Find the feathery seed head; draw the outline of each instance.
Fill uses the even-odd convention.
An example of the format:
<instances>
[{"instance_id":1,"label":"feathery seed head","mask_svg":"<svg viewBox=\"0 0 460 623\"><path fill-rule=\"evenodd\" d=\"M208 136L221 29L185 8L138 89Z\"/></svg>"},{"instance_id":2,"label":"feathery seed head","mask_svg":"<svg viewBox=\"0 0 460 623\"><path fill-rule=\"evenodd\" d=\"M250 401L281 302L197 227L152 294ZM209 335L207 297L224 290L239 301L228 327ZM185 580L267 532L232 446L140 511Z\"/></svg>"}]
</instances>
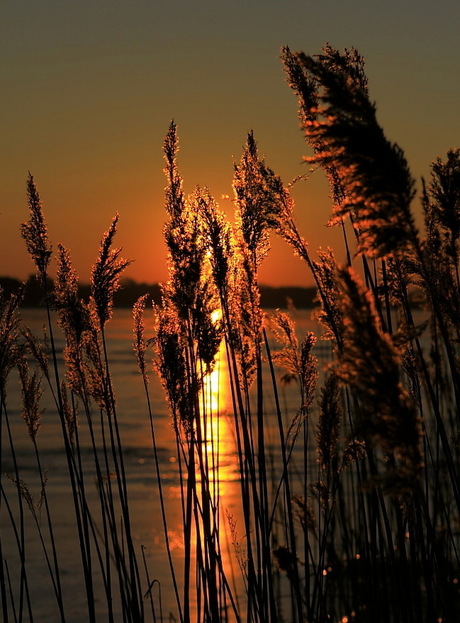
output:
<instances>
[{"instance_id":1,"label":"feathery seed head","mask_svg":"<svg viewBox=\"0 0 460 623\"><path fill-rule=\"evenodd\" d=\"M337 448L340 426L342 415L341 398L341 394L337 378L335 374L330 374L326 380L325 386L321 389L320 411L316 433L319 462L322 470L327 470L331 467L331 463L337 458Z\"/></svg>"},{"instance_id":2,"label":"feathery seed head","mask_svg":"<svg viewBox=\"0 0 460 623\"><path fill-rule=\"evenodd\" d=\"M233 184L237 209L236 217L237 227L241 238L240 244L248 262L250 269L255 275L261 262L267 254L269 249L269 242L268 231L279 227L280 218L287 193L280 179L265 163L263 159L259 158L256 143L252 131L249 135L239 164L235 164L234 180Z\"/></svg>"},{"instance_id":3,"label":"feathery seed head","mask_svg":"<svg viewBox=\"0 0 460 623\"><path fill-rule=\"evenodd\" d=\"M144 335L145 331L144 316L145 306L149 295L145 294L136 301L133 308L133 315L134 325L133 329L134 339L133 343L139 369L145 382L148 382L148 375L146 369L146 361L145 357L147 348Z\"/></svg>"},{"instance_id":4,"label":"feathery seed head","mask_svg":"<svg viewBox=\"0 0 460 623\"><path fill-rule=\"evenodd\" d=\"M383 257L411 248L416 241L417 234L410 207L414 194L414 183L401 149L387 140L376 119L375 107L369 100L363 58L354 50L341 53L327 45L317 57L286 53L284 60L294 89L303 102L301 119L307 142L312 147L314 155L305 159L312 164L323 167L330 180L336 223L350 214L359 242L359 251L371 257Z\"/></svg>"},{"instance_id":5,"label":"feathery seed head","mask_svg":"<svg viewBox=\"0 0 460 623\"><path fill-rule=\"evenodd\" d=\"M96 328L83 333L81 337L80 343L76 349L70 348L68 354L66 351L66 365L67 381L70 389L79 395L83 398L88 394L102 410L109 412L113 407L114 396L108 394L107 385L107 381L105 377L105 367L102 359L101 348L98 339L98 332Z\"/></svg>"},{"instance_id":6,"label":"feathery seed head","mask_svg":"<svg viewBox=\"0 0 460 623\"><path fill-rule=\"evenodd\" d=\"M43 392L41 388L41 379L36 369L30 377L29 371L29 367L25 359L21 359L18 363L18 367L21 386L23 410L22 416L27 425L29 435L34 442L40 426L41 417L44 410L40 408L40 400Z\"/></svg>"},{"instance_id":7,"label":"feathery seed head","mask_svg":"<svg viewBox=\"0 0 460 623\"><path fill-rule=\"evenodd\" d=\"M222 322L214 320L214 313L216 310L216 302L215 291L210 282L205 280L200 286L197 297L196 306L193 311L193 323L192 332L197 345L197 353L200 360L205 364L207 373L212 370L219 348L222 338Z\"/></svg>"},{"instance_id":8,"label":"feathery seed head","mask_svg":"<svg viewBox=\"0 0 460 623\"><path fill-rule=\"evenodd\" d=\"M389 334L383 331L370 293L364 286L351 268L339 270L341 296L340 305L344 320L344 346L337 372L338 377L350 387L359 400L363 413L360 424L365 437L377 443L387 455L394 455L398 463L398 472L401 482L407 482L414 479L418 474L421 466L421 428L414 404L400 380L401 366L401 358Z\"/></svg>"},{"instance_id":9,"label":"feathery seed head","mask_svg":"<svg viewBox=\"0 0 460 623\"><path fill-rule=\"evenodd\" d=\"M341 463L339 469L339 473L348 467L352 463L358 462L364 459L366 451L366 446L364 442L358 440L354 440L347 445L342 453L341 459Z\"/></svg>"},{"instance_id":10,"label":"feathery seed head","mask_svg":"<svg viewBox=\"0 0 460 623\"><path fill-rule=\"evenodd\" d=\"M166 161L166 166L164 171L167 178L168 184L165 190L165 206L167 211L172 219L177 218L182 212L185 206L185 202L183 192L183 182L178 170L176 160L179 149L179 144L176 124L173 120L169 127L164 143L164 157Z\"/></svg>"},{"instance_id":11,"label":"feathery seed head","mask_svg":"<svg viewBox=\"0 0 460 623\"><path fill-rule=\"evenodd\" d=\"M10 371L15 367L21 356L21 349L18 343L19 329L19 305L22 299L24 288L24 284L16 294L12 294L7 298L2 287L0 285L0 399L2 399L6 381Z\"/></svg>"},{"instance_id":12,"label":"feathery seed head","mask_svg":"<svg viewBox=\"0 0 460 623\"><path fill-rule=\"evenodd\" d=\"M318 261L313 263L318 285L318 298L321 304L321 308L316 312L316 316L320 324L324 325L325 331L321 338L327 340L335 339L340 350L342 345L343 323L343 317L338 305L339 296L337 282L337 266L332 249L329 248L324 251L318 250Z\"/></svg>"},{"instance_id":13,"label":"feathery seed head","mask_svg":"<svg viewBox=\"0 0 460 623\"><path fill-rule=\"evenodd\" d=\"M272 357L275 362L286 369L289 373L297 376L300 375L300 359L299 346L294 323L291 317L285 313L277 309L271 317L271 327L277 341L283 345L282 350L273 352Z\"/></svg>"},{"instance_id":14,"label":"feathery seed head","mask_svg":"<svg viewBox=\"0 0 460 623\"><path fill-rule=\"evenodd\" d=\"M279 365L285 368L289 374L297 378L300 384L302 399L301 411L304 413L308 412L314 398L317 376L317 359L312 353L313 348L316 343L316 337L312 332L308 332L305 337L299 345L294 322L288 314L277 310L272 317L272 326L276 339L285 346L281 350L272 354L273 360Z\"/></svg>"},{"instance_id":15,"label":"feathery seed head","mask_svg":"<svg viewBox=\"0 0 460 623\"><path fill-rule=\"evenodd\" d=\"M116 231L119 216L117 214L112 221L111 225L102 238L98 257L92 269L91 276L91 297L94 303L93 308L94 312L93 316L93 320L97 329L103 329L108 320L111 318L113 310L113 295L120 287L119 279L122 272L132 262L120 258L121 248L115 249L111 248Z\"/></svg>"},{"instance_id":16,"label":"feathery seed head","mask_svg":"<svg viewBox=\"0 0 460 623\"><path fill-rule=\"evenodd\" d=\"M154 365L163 385L172 412L174 425L178 428L181 424L187 432L189 431L193 421L193 399L190 392L190 386L185 351L180 337L181 333L180 321L173 308L165 302L162 307L154 306L156 328L154 340L155 354Z\"/></svg>"},{"instance_id":17,"label":"feathery seed head","mask_svg":"<svg viewBox=\"0 0 460 623\"><path fill-rule=\"evenodd\" d=\"M44 327L44 337L43 342L38 338L27 328L23 328L21 331L22 336L24 337L26 346L41 370L44 377L49 381L49 354L47 336Z\"/></svg>"},{"instance_id":18,"label":"feathery seed head","mask_svg":"<svg viewBox=\"0 0 460 623\"><path fill-rule=\"evenodd\" d=\"M248 388L255 379L257 350L260 348L263 323L263 313L260 307L260 291L257 285L250 277L245 267L240 265L235 268L236 273L233 294L230 299L230 326L227 326L228 338L237 356L240 366L240 375L239 380L241 388Z\"/></svg>"},{"instance_id":19,"label":"feathery seed head","mask_svg":"<svg viewBox=\"0 0 460 623\"><path fill-rule=\"evenodd\" d=\"M300 345L300 379L303 399L302 402L302 410L306 412L310 408L314 398L316 386L316 382L318 377L318 358L312 354L313 348L317 340L313 332L308 332Z\"/></svg>"},{"instance_id":20,"label":"feathery seed head","mask_svg":"<svg viewBox=\"0 0 460 623\"><path fill-rule=\"evenodd\" d=\"M61 390L62 404L69 437L69 441L71 446L75 448L76 442L76 437L78 425L77 405L76 400L71 406L68 399L67 387L64 381L62 381L61 386Z\"/></svg>"},{"instance_id":21,"label":"feathery seed head","mask_svg":"<svg viewBox=\"0 0 460 623\"><path fill-rule=\"evenodd\" d=\"M429 191L433 199L437 216L445 232L454 242L460 237L460 149L452 149L447 152L447 158L444 163L439 157L431 166L432 178L429 188Z\"/></svg>"},{"instance_id":22,"label":"feathery seed head","mask_svg":"<svg viewBox=\"0 0 460 623\"><path fill-rule=\"evenodd\" d=\"M58 312L58 322L65 334L67 339L78 343L83 332L89 329L89 317L87 308L83 301L78 297L78 279L76 273L72 267L70 253L66 248L59 244L57 261L58 267L56 275L54 292L55 302Z\"/></svg>"},{"instance_id":23,"label":"feathery seed head","mask_svg":"<svg viewBox=\"0 0 460 623\"><path fill-rule=\"evenodd\" d=\"M33 176L29 173L27 183L28 201L30 214L29 221L21 225L21 233L26 245L27 249L33 260L37 268L38 274L43 281L45 281L48 267L52 251L51 245L48 240L47 229L44 218L39 194L34 181Z\"/></svg>"},{"instance_id":24,"label":"feathery seed head","mask_svg":"<svg viewBox=\"0 0 460 623\"><path fill-rule=\"evenodd\" d=\"M206 252L205 240L203 234L203 225L194 208L193 197L180 216L170 221L165 227L165 237L169 252L169 268L170 278L168 291L183 321L189 317L190 311L196 307L198 289L203 277Z\"/></svg>"},{"instance_id":25,"label":"feathery seed head","mask_svg":"<svg viewBox=\"0 0 460 623\"><path fill-rule=\"evenodd\" d=\"M218 211L217 204L206 190L198 198L197 205L204 223L204 233L207 242L206 245L209 251L209 259L211 264L213 276L216 286L221 296L225 298L229 290L229 282L231 267L234 257L235 247L232 230L229 224L222 213Z\"/></svg>"}]
</instances>

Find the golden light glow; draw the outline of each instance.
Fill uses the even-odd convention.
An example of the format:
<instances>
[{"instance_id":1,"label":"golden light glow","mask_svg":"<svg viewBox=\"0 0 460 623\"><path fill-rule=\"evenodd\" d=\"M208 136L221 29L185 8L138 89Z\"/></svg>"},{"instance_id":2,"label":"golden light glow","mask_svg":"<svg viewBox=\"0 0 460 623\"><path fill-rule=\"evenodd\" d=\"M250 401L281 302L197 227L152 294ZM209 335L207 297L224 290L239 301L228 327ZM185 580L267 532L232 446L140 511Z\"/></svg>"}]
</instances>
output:
<instances>
[{"instance_id":1,"label":"golden light glow","mask_svg":"<svg viewBox=\"0 0 460 623\"><path fill-rule=\"evenodd\" d=\"M243 536L242 530L243 522L240 505L240 489L237 452L233 424L230 382L226 354L225 343L221 342L212 371L204 377L200 405L200 422L203 440L202 447L202 460L206 465L206 486L214 508L213 519L219 538L222 569L236 594L241 594L244 589L242 582L235 574L235 551L234 546L235 534L242 540ZM214 322L219 322L221 315L220 310L216 310L211 317ZM200 496L202 482L197 482L197 489ZM228 612L229 621L234 621L233 614ZM196 540L196 533L192 532L192 541Z\"/></svg>"},{"instance_id":2,"label":"golden light glow","mask_svg":"<svg viewBox=\"0 0 460 623\"><path fill-rule=\"evenodd\" d=\"M234 436L229 415L231 410L231 401L229 391L229 379L224 342L222 342L218 352L213 370L205 376L203 383L203 399L201 407L201 422L204 433L204 441L206 454L212 477L213 489L217 485L221 495L223 484L229 480L234 480L234 474L236 450L234 440ZM212 317L213 322L219 321L221 314L221 310L214 310ZM214 490L212 494L218 494L218 490Z\"/></svg>"}]
</instances>

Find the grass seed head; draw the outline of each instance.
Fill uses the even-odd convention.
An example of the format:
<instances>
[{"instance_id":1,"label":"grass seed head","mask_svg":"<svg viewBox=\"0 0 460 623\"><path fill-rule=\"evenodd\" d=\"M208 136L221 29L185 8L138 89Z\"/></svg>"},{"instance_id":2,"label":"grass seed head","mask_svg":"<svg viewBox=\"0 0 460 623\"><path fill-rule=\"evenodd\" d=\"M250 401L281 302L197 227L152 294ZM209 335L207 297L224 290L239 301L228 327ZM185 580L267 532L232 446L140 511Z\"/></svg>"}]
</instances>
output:
<instances>
[{"instance_id":1,"label":"grass seed head","mask_svg":"<svg viewBox=\"0 0 460 623\"><path fill-rule=\"evenodd\" d=\"M130 261L120 258L121 248L115 249L111 248L116 231L119 216L116 214L109 228L104 234L102 238L98 257L92 269L91 276L91 296L93 303L93 321L94 325L98 330L103 329L108 320L111 318L113 310L113 295L120 287L120 276L124 269L132 263Z\"/></svg>"},{"instance_id":2,"label":"grass seed head","mask_svg":"<svg viewBox=\"0 0 460 623\"><path fill-rule=\"evenodd\" d=\"M16 366L22 355L22 349L18 342L20 317L19 316L19 306L22 299L24 287L22 286L17 293L12 293L8 298L5 294L4 291L0 286L0 399L3 399L3 395L5 388L7 378L11 370Z\"/></svg>"},{"instance_id":3,"label":"grass seed head","mask_svg":"<svg viewBox=\"0 0 460 623\"><path fill-rule=\"evenodd\" d=\"M41 424L41 419L44 409L40 409L40 400L43 393L41 386L41 379L36 369L31 376L29 372L29 367L25 359L21 359L18 363L18 367L21 387L22 399L22 416L27 425L28 433L31 439L35 442L37 434Z\"/></svg>"},{"instance_id":4,"label":"grass seed head","mask_svg":"<svg viewBox=\"0 0 460 623\"><path fill-rule=\"evenodd\" d=\"M27 184L28 201L30 214L29 221L22 224L21 229L22 236L26 244L27 249L35 264L40 278L45 282L52 251L51 245L48 239L47 230L44 218L41 200L32 175L29 173Z\"/></svg>"}]
</instances>

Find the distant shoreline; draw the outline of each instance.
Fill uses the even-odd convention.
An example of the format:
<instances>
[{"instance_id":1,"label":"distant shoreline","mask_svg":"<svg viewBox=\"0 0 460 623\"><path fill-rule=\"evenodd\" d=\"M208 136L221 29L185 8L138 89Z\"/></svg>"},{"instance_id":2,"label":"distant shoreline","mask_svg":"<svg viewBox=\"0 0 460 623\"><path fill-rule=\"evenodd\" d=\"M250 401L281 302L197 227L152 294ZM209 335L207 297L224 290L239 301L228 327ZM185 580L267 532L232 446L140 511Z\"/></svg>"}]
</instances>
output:
<instances>
[{"instance_id":1,"label":"distant shoreline","mask_svg":"<svg viewBox=\"0 0 460 623\"><path fill-rule=\"evenodd\" d=\"M288 306L288 301L292 301L295 308L302 309L315 307L316 287L311 287L288 286L276 287L265 285L260 285L261 299L261 307L266 308L284 308ZM139 297L148 293L154 301L159 303L161 299L161 288L158 283L150 284L143 282L137 282L133 280L124 280L120 289L114 295L114 306L118 308L131 308ZM36 277L32 276L27 279L22 307L34 308L43 306L43 295ZM3 276L0 279L0 286L6 295L18 291L23 282L15 278ZM82 299L87 299L89 295L89 285L81 284L79 288L79 294Z\"/></svg>"}]
</instances>

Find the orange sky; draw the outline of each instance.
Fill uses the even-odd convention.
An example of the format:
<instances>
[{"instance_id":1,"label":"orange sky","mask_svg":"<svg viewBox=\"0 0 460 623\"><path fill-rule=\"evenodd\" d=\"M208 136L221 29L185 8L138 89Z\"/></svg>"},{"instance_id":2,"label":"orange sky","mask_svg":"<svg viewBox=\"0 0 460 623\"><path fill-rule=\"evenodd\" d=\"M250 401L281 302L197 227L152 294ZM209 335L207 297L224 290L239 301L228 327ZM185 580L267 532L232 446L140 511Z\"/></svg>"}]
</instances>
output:
<instances>
[{"instance_id":1,"label":"orange sky","mask_svg":"<svg viewBox=\"0 0 460 623\"><path fill-rule=\"evenodd\" d=\"M231 201L219 197L231 194L233 159L238 159L248 130L253 129L262 154L286 183L307 169L300 161L306 150L298 124L295 98L286 84L278 56L282 44L314 55L326 41L338 48L355 46L365 56L371 96L377 102L379 119L389 138L403 147L415 178L428 174L430 161L459 144L460 48L458 33L460 2L448 0L438 4L422 0L375 2L360 0L318 2L265 0L242 1L172 0L162 5L154 0L40 0L19 0L2 4L0 15L3 95L0 102L2 124L0 206L0 274L24 278L34 270L19 235L20 223L28 218L25 189L28 169L34 176L42 198L51 241L70 247L80 279L87 281L102 235L116 211L120 213L118 240L128 258L136 260L125 275L150 282L166 279L165 252L161 231L164 223L162 142L172 117L178 124L181 146L179 163L188 192L197 184L208 186L223 208L231 210ZM340 234L325 227L329 214L328 190L319 172L294 188L299 225L313 252L319 246L333 245L341 258ZM281 241L275 241L273 251L261 270L260 281L276 285L310 285L309 272Z\"/></svg>"}]
</instances>

